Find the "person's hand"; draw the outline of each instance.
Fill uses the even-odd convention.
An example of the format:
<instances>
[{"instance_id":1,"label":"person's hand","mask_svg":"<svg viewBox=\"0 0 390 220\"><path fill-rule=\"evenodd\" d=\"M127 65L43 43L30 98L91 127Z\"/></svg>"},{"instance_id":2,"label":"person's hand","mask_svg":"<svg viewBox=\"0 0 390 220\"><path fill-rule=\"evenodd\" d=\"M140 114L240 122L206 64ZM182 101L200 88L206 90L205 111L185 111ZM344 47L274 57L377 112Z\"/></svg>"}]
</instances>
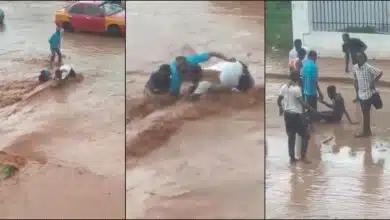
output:
<instances>
[{"instance_id":1,"label":"person's hand","mask_svg":"<svg viewBox=\"0 0 390 220\"><path fill-rule=\"evenodd\" d=\"M322 94L319 94L319 98L320 102L322 102L324 97L323 96Z\"/></svg>"}]
</instances>

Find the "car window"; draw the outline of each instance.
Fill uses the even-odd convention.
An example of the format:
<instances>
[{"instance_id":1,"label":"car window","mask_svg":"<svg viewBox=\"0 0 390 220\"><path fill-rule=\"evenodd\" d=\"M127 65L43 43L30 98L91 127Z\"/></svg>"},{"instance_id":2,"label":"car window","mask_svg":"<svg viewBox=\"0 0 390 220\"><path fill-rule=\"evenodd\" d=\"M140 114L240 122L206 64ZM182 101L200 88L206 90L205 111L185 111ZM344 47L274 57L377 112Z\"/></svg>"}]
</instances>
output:
<instances>
[{"instance_id":1,"label":"car window","mask_svg":"<svg viewBox=\"0 0 390 220\"><path fill-rule=\"evenodd\" d=\"M103 10L104 14L108 16L118 13L124 10L123 9L120 5L114 3L106 2L101 5L100 6L101 10Z\"/></svg>"},{"instance_id":2,"label":"car window","mask_svg":"<svg viewBox=\"0 0 390 220\"><path fill-rule=\"evenodd\" d=\"M84 14L84 9L83 4L77 4L73 5L69 10L69 13L78 14Z\"/></svg>"},{"instance_id":3,"label":"car window","mask_svg":"<svg viewBox=\"0 0 390 220\"><path fill-rule=\"evenodd\" d=\"M101 9L97 6L93 5L85 5L85 14L93 16L98 16L102 14L102 13Z\"/></svg>"}]
</instances>

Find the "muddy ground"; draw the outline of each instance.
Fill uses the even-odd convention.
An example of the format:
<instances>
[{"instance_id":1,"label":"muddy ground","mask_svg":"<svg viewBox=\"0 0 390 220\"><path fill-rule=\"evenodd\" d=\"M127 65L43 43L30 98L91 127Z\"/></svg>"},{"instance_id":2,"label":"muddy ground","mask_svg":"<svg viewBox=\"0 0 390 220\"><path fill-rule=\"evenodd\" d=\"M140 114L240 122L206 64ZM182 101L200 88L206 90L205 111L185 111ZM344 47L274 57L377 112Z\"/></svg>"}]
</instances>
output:
<instances>
[{"instance_id":1,"label":"muddy ground","mask_svg":"<svg viewBox=\"0 0 390 220\"><path fill-rule=\"evenodd\" d=\"M364 139L357 139L352 136L361 129L360 125L350 125L344 117L341 125L316 125L314 133L308 151L308 156L313 164L307 165L299 163L294 166L289 165L289 161L287 149L287 140L284 129L283 118L277 115L276 100L279 88L283 82L269 80L267 84L266 109L266 134L268 145L268 154L266 158L266 218L322 218L377 218L384 219L389 218L389 214L385 211L389 207L388 190L390 166L388 162L390 158L389 130L387 120L388 109L384 97L384 109L372 112L372 121L373 137ZM354 97L354 91L351 85L335 83L337 87L343 95L352 118L361 122L361 116L359 107L351 102ZM379 88L383 97L390 94L389 90L385 88ZM324 92L329 83L321 83ZM327 110L324 106L319 103L320 109Z\"/></svg>"},{"instance_id":2,"label":"muddy ground","mask_svg":"<svg viewBox=\"0 0 390 220\"><path fill-rule=\"evenodd\" d=\"M264 89L262 88L264 76L263 7L263 2L204 2L132 2L131 6L127 4L127 97L127 167L126 184L127 218L262 218L264 214L264 146L263 129ZM147 103L141 93L150 72L156 69L159 64L170 62L174 57L182 54L181 48L187 44L199 51L217 51L247 62L259 85L249 94L225 94L212 96L195 104L183 102L164 107ZM214 60L204 66L212 64Z\"/></svg>"},{"instance_id":3,"label":"muddy ground","mask_svg":"<svg viewBox=\"0 0 390 220\"><path fill-rule=\"evenodd\" d=\"M0 218L124 218L124 147L124 82L124 39L107 37L81 33L65 33L63 45L64 62L73 65L76 71L84 76L83 82L69 84L58 89L48 88L34 95L29 92L36 91L37 77L40 69L47 67L49 54L48 39L55 30L54 19L55 10L61 8L65 3L60 1L38 2L27 1L17 2L1 2L1 7L6 13L5 24L0 33L3 47L0 48L0 105L1 163L14 164L20 168L20 172L13 178L0 182Z\"/></svg>"}]
</instances>

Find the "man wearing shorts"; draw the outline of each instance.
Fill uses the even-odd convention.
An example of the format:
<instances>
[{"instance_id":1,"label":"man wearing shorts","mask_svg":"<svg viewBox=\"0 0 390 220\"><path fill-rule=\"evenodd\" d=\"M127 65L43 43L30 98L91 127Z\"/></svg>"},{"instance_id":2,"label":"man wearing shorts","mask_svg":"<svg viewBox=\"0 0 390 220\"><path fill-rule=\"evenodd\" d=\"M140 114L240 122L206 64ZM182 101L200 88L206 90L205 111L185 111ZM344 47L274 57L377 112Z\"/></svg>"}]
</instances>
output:
<instances>
[{"instance_id":1,"label":"man wearing shorts","mask_svg":"<svg viewBox=\"0 0 390 220\"><path fill-rule=\"evenodd\" d=\"M306 155L308 146L309 136L309 132L303 118L303 107L313 112L317 112L312 107L303 100L299 84L300 78L299 73L293 71L290 75L290 83L282 85L280 92L277 102L279 109L280 116L284 113L284 118L287 136L288 136L288 149L291 163L296 163L295 152L295 147L296 133L302 138L301 155L301 160L306 163L310 163ZM285 103L282 107L282 100Z\"/></svg>"},{"instance_id":2,"label":"man wearing shorts","mask_svg":"<svg viewBox=\"0 0 390 220\"><path fill-rule=\"evenodd\" d=\"M320 121L321 119L328 123L340 123L343 116L345 114L350 124L356 124L356 122L352 122L352 121L349 114L346 109L345 105L344 100L341 94L336 92L336 87L333 85L331 85L327 87L327 92L329 99L333 102L330 104L323 100L319 101L327 107L333 109L330 111L323 111L319 112L319 117Z\"/></svg>"}]
</instances>

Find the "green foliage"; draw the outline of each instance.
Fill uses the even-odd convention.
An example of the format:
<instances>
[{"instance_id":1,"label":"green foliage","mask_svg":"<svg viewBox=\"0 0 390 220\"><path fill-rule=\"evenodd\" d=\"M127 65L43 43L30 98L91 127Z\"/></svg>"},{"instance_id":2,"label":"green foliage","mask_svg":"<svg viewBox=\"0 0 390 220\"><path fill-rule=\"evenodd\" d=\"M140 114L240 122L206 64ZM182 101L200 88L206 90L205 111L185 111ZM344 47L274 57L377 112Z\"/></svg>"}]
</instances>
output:
<instances>
[{"instance_id":1,"label":"green foliage","mask_svg":"<svg viewBox=\"0 0 390 220\"><path fill-rule=\"evenodd\" d=\"M266 1L266 12L265 16L266 26L266 53L273 53L276 51L285 52L290 50L292 46L293 39L292 28L292 16L291 1Z\"/></svg>"}]
</instances>

